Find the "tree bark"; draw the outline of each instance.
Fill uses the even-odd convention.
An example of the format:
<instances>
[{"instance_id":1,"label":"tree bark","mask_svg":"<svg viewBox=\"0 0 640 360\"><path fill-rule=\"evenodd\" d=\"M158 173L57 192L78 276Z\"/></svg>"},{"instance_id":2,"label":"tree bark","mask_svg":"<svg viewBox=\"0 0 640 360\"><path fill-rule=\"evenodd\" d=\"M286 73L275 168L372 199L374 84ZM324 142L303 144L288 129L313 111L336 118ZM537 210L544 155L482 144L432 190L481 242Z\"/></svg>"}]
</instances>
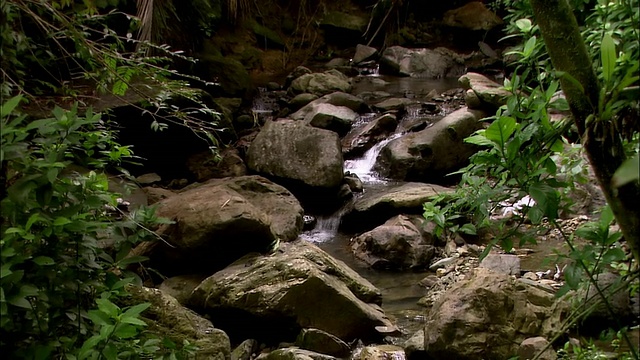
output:
<instances>
[{"instance_id":1,"label":"tree bark","mask_svg":"<svg viewBox=\"0 0 640 360\"><path fill-rule=\"evenodd\" d=\"M571 76L580 84L582 88L566 78L560 78L561 85L571 109L575 124L581 136L581 141L599 183L636 261L640 264L640 183L636 181L617 188L612 185L612 176L625 159L622 137L612 129L609 122L601 120L598 115L598 102L600 87L590 58L575 17L567 0L531 0L532 8L554 68Z\"/></svg>"}]
</instances>

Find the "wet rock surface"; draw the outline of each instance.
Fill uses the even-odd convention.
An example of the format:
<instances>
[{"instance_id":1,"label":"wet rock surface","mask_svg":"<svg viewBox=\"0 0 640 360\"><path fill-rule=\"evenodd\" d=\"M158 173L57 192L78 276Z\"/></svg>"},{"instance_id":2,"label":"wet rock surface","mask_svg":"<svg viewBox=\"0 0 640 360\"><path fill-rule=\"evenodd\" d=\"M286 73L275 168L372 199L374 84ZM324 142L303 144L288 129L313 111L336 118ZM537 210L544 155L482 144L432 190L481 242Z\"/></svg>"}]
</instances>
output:
<instances>
[{"instance_id":1,"label":"wet rock surface","mask_svg":"<svg viewBox=\"0 0 640 360\"><path fill-rule=\"evenodd\" d=\"M474 146L464 143L464 139L480 128L479 120L488 115L481 111L462 108L453 112L430 127L420 131L406 134L392 141L383 148L378 158L376 169L384 176L398 180L413 181L437 181L449 173L459 169L467 163L469 158L476 150Z\"/></svg>"},{"instance_id":2,"label":"wet rock surface","mask_svg":"<svg viewBox=\"0 0 640 360\"><path fill-rule=\"evenodd\" d=\"M366 280L340 261L333 258L315 246L302 241L283 243L272 256L248 255L203 281L193 292L189 303L223 324L228 333L233 337L255 337L275 340L295 337L302 328L317 328L346 341L350 341L356 338L372 340L381 337L375 326L392 326L381 309L376 306L381 300L379 291Z\"/></svg>"},{"instance_id":3,"label":"wet rock surface","mask_svg":"<svg viewBox=\"0 0 640 360\"><path fill-rule=\"evenodd\" d=\"M253 171L270 176L299 181L311 187L335 188L341 184L343 177L343 160L338 135L331 131L312 127L300 122L288 121L279 121L275 122L268 122L252 142L247 155L247 165Z\"/></svg>"},{"instance_id":4,"label":"wet rock surface","mask_svg":"<svg viewBox=\"0 0 640 360\"><path fill-rule=\"evenodd\" d=\"M382 225L353 238L350 246L356 257L362 260L374 268L399 270L414 269L424 269L428 267L435 253L434 239L420 230L422 220L404 215L400 215L389 220Z\"/></svg>"},{"instance_id":5,"label":"wet rock surface","mask_svg":"<svg viewBox=\"0 0 640 360\"><path fill-rule=\"evenodd\" d=\"M259 176L235 177L237 178L214 179L198 186L193 186L167 198L158 203L157 214L172 220L174 224L165 224L157 231L167 242L142 243L135 251L139 254L144 254L152 258L153 263L168 274L175 275L210 271L219 269L245 254L252 251L268 251L279 238L284 241L296 239L302 228L302 220L303 210L296 198L285 188Z\"/></svg>"},{"instance_id":6,"label":"wet rock surface","mask_svg":"<svg viewBox=\"0 0 640 360\"><path fill-rule=\"evenodd\" d=\"M438 194L445 193L452 191L451 189L437 185L421 183L406 183L404 184L388 186L383 189L371 191L356 199L350 212L343 217L342 223L345 228L356 229L362 229L363 226L372 227L385 221L391 217L403 213L418 213L422 211L422 204L430 198Z\"/></svg>"}]
</instances>

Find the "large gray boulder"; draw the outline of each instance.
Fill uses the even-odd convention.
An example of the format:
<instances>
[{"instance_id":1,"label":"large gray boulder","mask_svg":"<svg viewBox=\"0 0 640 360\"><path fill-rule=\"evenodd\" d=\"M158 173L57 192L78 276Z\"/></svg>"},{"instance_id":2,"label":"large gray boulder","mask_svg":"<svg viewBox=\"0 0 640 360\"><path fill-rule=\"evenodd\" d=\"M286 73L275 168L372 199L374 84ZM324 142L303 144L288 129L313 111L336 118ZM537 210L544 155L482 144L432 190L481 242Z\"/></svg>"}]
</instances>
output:
<instances>
[{"instance_id":1,"label":"large gray boulder","mask_svg":"<svg viewBox=\"0 0 640 360\"><path fill-rule=\"evenodd\" d=\"M421 214L423 210L423 203L439 194L451 193L453 190L442 186L422 183L406 183L397 185L387 185L382 189L373 187L369 189L363 196L356 199L350 212L345 215L342 220L341 225L347 229L360 230L369 230L383 223L388 219L396 215L403 214Z\"/></svg>"},{"instance_id":2,"label":"large gray boulder","mask_svg":"<svg viewBox=\"0 0 640 360\"><path fill-rule=\"evenodd\" d=\"M336 188L341 184L343 177L343 159L338 135L332 131L312 127L300 122L289 120L283 120L275 122L268 121L250 145L247 155L247 164L250 169L258 173L268 176L297 181L312 187L329 188Z\"/></svg>"},{"instance_id":3,"label":"large gray boulder","mask_svg":"<svg viewBox=\"0 0 640 360\"><path fill-rule=\"evenodd\" d=\"M273 255L249 254L206 279L195 289L189 302L193 306L208 314L229 333L244 338L258 338L272 341L295 337L302 328L317 328L348 342L356 338L375 339L381 337L375 326L393 326L378 306L381 302L381 292L341 261L335 259L314 245L303 241L291 243L283 243Z\"/></svg>"},{"instance_id":4,"label":"large gray boulder","mask_svg":"<svg viewBox=\"0 0 640 360\"><path fill-rule=\"evenodd\" d=\"M321 104L329 104L340 107L346 107L357 113L361 113L370 111L369 107L362 98L342 92L338 91L323 96L312 101L307 104L294 113L287 117L294 120L303 120Z\"/></svg>"},{"instance_id":5,"label":"large gray boulder","mask_svg":"<svg viewBox=\"0 0 640 360\"><path fill-rule=\"evenodd\" d=\"M150 307L142 313L141 317L145 320L148 326L146 330L162 338L166 338L177 344L182 345L186 341L198 348L196 359L230 360L231 351L229 338L225 332L214 327L211 322L192 311L184 307L174 298L157 289L133 286L129 286L127 290L131 297L121 297L122 305L130 306L142 303L150 303Z\"/></svg>"},{"instance_id":6,"label":"large gray boulder","mask_svg":"<svg viewBox=\"0 0 640 360\"><path fill-rule=\"evenodd\" d=\"M481 127L480 119L484 118L487 114L479 110L471 110L465 107L451 113L430 127L420 131L406 134L388 143L381 151L377 160L376 168L383 176L394 179L412 181L436 181L465 165L470 157L476 150L475 146L464 143L464 139Z\"/></svg>"},{"instance_id":7,"label":"large gray boulder","mask_svg":"<svg viewBox=\"0 0 640 360\"><path fill-rule=\"evenodd\" d=\"M472 90L474 95L479 99L480 103L475 107L469 104L470 101L467 101L469 108L475 108L486 109L492 111L494 111L501 106L506 104L507 98L511 96L511 92L507 91L503 86L489 79L485 76L477 73L469 72L459 78L458 80L462 87L466 89Z\"/></svg>"},{"instance_id":8,"label":"large gray boulder","mask_svg":"<svg viewBox=\"0 0 640 360\"><path fill-rule=\"evenodd\" d=\"M424 269L428 267L435 253L434 238L420 230L424 219L417 215L415 216L399 215L372 230L357 236L351 240L351 248L355 256L363 261L373 268L398 270L415 269Z\"/></svg>"},{"instance_id":9,"label":"large gray boulder","mask_svg":"<svg viewBox=\"0 0 640 360\"><path fill-rule=\"evenodd\" d=\"M358 116L357 113L345 106L337 106L326 103L322 103L318 104L314 104L310 112L305 117L303 121L307 124L311 126L336 132L339 136L343 136L347 134Z\"/></svg>"},{"instance_id":10,"label":"large gray boulder","mask_svg":"<svg viewBox=\"0 0 640 360\"><path fill-rule=\"evenodd\" d=\"M383 51L380 61L380 71L387 74L405 76L432 78L437 78L459 76L464 73L465 66L464 63L465 59L461 56L452 51L445 48L427 49L410 49L398 46L392 46Z\"/></svg>"},{"instance_id":11,"label":"large gray boulder","mask_svg":"<svg viewBox=\"0 0 640 360\"><path fill-rule=\"evenodd\" d=\"M371 60L375 60L375 59L379 54L377 49L363 44L357 44L354 55L352 59L353 64L357 65L364 62Z\"/></svg>"},{"instance_id":12,"label":"large gray boulder","mask_svg":"<svg viewBox=\"0 0 640 360\"><path fill-rule=\"evenodd\" d=\"M347 77L343 74L336 70L329 70L322 73L317 73L305 74L292 81L289 91L295 94L306 93L310 93L318 96L322 96L328 94L338 91L347 93L351 91L352 87Z\"/></svg>"},{"instance_id":13,"label":"large gray boulder","mask_svg":"<svg viewBox=\"0 0 640 360\"><path fill-rule=\"evenodd\" d=\"M629 292L619 288L623 281L620 275L609 272L605 272L596 275L596 282L599 288L607 297L608 306L605 305L603 300L598 291L592 284L588 284L577 291L568 294L572 299L572 304L576 312L590 309L583 318L581 322L581 330L595 334L597 334L604 330L609 326L625 325L631 318L631 309L630 305L631 301Z\"/></svg>"},{"instance_id":14,"label":"large gray boulder","mask_svg":"<svg viewBox=\"0 0 640 360\"><path fill-rule=\"evenodd\" d=\"M174 223L162 225L157 232L165 241L145 243L136 248L136 253L149 256L155 268L161 269L166 275L175 275L218 270L249 252L256 251L268 251L278 240L287 241L296 239L302 229L303 210L297 199L285 188L259 176L245 176L234 178L214 179L204 184L184 190L159 202L157 212L158 216L167 218Z\"/></svg>"},{"instance_id":15,"label":"large gray boulder","mask_svg":"<svg viewBox=\"0 0 640 360\"><path fill-rule=\"evenodd\" d=\"M428 313L424 331L426 352L430 358L475 360L488 359L508 359L516 354L520 343L527 338L534 336L541 336L552 338L556 331L561 331L561 319L568 314L569 305L562 300L555 301L555 295L515 279L505 274L498 274L483 268L476 268L468 280L464 280L455 284L438 299Z\"/></svg>"}]
</instances>

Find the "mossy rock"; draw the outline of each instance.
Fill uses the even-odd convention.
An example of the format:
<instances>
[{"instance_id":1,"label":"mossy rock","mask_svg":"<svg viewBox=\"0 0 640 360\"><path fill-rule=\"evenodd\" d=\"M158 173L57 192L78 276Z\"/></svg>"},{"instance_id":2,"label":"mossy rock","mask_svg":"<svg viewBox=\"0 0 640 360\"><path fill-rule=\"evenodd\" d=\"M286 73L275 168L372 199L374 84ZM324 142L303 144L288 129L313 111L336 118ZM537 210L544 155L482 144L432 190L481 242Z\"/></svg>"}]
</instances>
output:
<instances>
[{"instance_id":1,"label":"mossy rock","mask_svg":"<svg viewBox=\"0 0 640 360\"><path fill-rule=\"evenodd\" d=\"M322 27L332 27L342 29L351 30L356 32L361 33L366 29L367 23L367 19L360 16L350 14L336 11L332 11L327 13L321 21L319 25Z\"/></svg>"},{"instance_id":2,"label":"mossy rock","mask_svg":"<svg viewBox=\"0 0 640 360\"><path fill-rule=\"evenodd\" d=\"M215 96L219 96L228 95L246 98L253 86L250 76L243 64L236 60L224 56L206 54L201 57L198 65L199 75L208 81L212 81L218 83L218 91L213 91Z\"/></svg>"},{"instance_id":3,"label":"mossy rock","mask_svg":"<svg viewBox=\"0 0 640 360\"><path fill-rule=\"evenodd\" d=\"M224 331L214 328L211 322L200 316L191 310L184 307L174 298L157 289L134 286L127 287L130 297L121 301L121 306L129 306L141 303L148 303L152 305L140 315L148 325L148 331L157 335L161 338L167 338L179 346L183 344L185 340L199 348L194 359L221 360L229 360L231 352L229 337Z\"/></svg>"},{"instance_id":4,"label":"mossy rock","mask_svg":"<svg viewBox=\"0 0 640 360\"><path fill-rule=\"evenodd\" d=\"M275 31L254 21L250 21L249 27L254 33L256 35L257 45L261 47L268 48L272 48L285 49L285 42L279 34Z\"/></svg>"}]
</instances>

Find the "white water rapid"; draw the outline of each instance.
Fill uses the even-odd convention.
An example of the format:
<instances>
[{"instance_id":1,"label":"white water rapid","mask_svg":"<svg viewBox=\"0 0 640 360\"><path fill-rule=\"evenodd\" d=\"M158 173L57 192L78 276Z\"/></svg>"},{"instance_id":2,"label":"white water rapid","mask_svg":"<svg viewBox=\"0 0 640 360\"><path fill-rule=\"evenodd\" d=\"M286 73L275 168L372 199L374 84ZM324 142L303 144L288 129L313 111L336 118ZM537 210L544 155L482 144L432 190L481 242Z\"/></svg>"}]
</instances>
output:
<instances>
[{"instance_id":1,"label":"white water rapid","mask_svg":"<svg viewBox=\"0 0 640 360\"><path fill-rule=\"evenodd\" d=\"M393 140L401 136L403 133L397 133L378 143L366 152L361 158L345 161L344 169L349 172L358 176L362 182L366 184L385 183L385 180L380 178L377 173L373 170L378 156L383 147Z\"/></svg>"}]
</instances>

